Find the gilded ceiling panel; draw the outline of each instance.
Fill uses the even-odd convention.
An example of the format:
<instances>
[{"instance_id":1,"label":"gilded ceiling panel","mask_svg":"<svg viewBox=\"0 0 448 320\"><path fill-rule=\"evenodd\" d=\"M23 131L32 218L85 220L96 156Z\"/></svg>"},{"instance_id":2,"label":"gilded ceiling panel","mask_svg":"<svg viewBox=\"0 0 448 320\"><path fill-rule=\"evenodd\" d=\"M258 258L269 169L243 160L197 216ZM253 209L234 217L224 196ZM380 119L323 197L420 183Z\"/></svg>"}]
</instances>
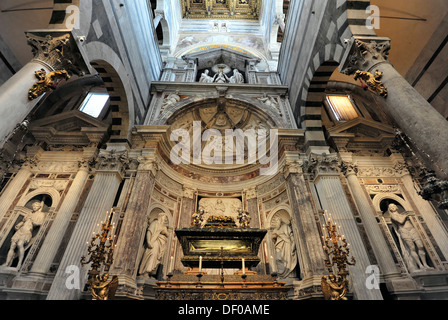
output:
<instances>
[{"instance_id":1,"label":"gilded ceiling panel","mask_svg":"<svg viewBox=\"0 0 448 320\"><path fill-rule=\"evenodd\" d=\"M249 20L258 20L260 11L260 4L261 0L181 0L182 6L182 13L184 18L193 19L226 19Z\"/></svg>"}]
</instances>

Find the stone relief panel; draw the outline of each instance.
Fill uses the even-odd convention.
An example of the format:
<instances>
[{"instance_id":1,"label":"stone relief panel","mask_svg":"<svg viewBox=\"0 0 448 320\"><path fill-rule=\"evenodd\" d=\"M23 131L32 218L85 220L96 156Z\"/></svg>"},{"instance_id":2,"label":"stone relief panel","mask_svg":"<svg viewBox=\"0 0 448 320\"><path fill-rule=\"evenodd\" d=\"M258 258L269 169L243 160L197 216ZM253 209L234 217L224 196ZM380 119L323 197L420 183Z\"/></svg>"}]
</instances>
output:
<instances>
[{"instance_id":1,"label":"stone relief panel","mask_svg":"<svg viewBox=\"0 0 448 320\"><path fill-rule=\"evenodd\" d=\"M203 217L204 219L203 223L205 223L210 216L226 216L234 218L234 221L237 222L238 220L238 210L242 208L242 201L237 198L201 198L198 203L198 210L202 209L206 212Z\"/></svg>"}]
</instances>

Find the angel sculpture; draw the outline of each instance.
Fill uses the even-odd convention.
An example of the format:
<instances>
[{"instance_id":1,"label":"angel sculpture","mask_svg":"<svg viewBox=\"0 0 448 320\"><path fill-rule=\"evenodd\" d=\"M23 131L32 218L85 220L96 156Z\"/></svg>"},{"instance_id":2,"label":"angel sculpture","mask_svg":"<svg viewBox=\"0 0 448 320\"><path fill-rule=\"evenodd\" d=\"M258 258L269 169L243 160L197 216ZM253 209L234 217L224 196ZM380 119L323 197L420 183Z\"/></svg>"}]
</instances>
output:
<instances>
[{"instance_id":1,"label":"angel sculpture","mask_svg":"<svg viewBox=\"0 0 448 320\"><path fill-rule=\"evenodd\" d=\"M107 273L102 276L96 274L92 280L91 286L92 300L113 300L118 286L118 276L113 276L112 280L108 281L109 276Z\"/></svg>"},{"instance_id":2,"label":"angel sculpture","mask_svg":"<svg viewBox=\"0 0 448 320\"><path fill-rule=\"evenodd\" d=\"M38 80L28 92L28 98L30 101L36 99L43 94L51 90L55 90L60 81L65 79L66 80L70 79L68 72L64 70L59 70L53 71L47 74L44 68L40 70L35 72L35 76Z\"/></svg>"},{"instance_id":3,"label":"angel sculpture","mask_svg":"<svg viewBox=\"0 0 448 320\"><path fill-rule=\"evenodd\" d=\"M362 71L358 70L355 74L354 79L357 80L359 79L365 81L365 85L363 82L363 86L366 90L368 86L370 88L381 96L385 98L388 96L388 90L380 80L383 76L383 73L377 70L374 74L370 73L371 72Z\"/></svg>"},{"instance_id":4,"label":"angel sculpture","mask_svg":"<svg viewBox=\"0 0 448 320\"><path fill-rule=\"evenodd\" d=\"M194 212L192 216L192 225L195 227L200 227L202 224L203 220L203 216L205 212L202 208L197 211L199 212Z\"/></svg>"},{"instance_id":5,"label":"angel sculpture","mask_svg":"<svg viewBox=\"0 0 448 320\"><path fill-rule=\"evenodd\" d=\"M238 217L241 229L242 228L247 228L249 225L251 219L248 213L249 212L246 212L241 209L239 209L238 212Z\"/></svg>"},{"instance_id":6,"label":"angel sculpture","mask_svg":"<svg viewBox=\"0 0 448 320\"><path fill-rule=\"evenodd\" d=\"M345 277L341 276L337 277L331 273L329 276L323 276L321 280L322 291L324 295L325 300L348 300L346 296L345 296L347 292L348 288L349 282Z\"/></svg>"}]
</instances>

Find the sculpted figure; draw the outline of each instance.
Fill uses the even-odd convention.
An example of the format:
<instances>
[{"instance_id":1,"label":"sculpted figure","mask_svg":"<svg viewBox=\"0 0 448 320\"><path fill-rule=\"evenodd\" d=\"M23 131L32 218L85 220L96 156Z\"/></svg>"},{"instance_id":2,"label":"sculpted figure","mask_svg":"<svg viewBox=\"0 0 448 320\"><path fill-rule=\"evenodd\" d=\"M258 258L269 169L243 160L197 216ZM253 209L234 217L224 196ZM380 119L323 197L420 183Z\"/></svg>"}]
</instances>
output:
<instances>
[{"instance_id":1,"label":"sculpted figure","mask_svg":"<svg viewBox=\"0 0 448 320\"><path fill-rule=\"evenodd\" d=\"M209 70L205 70L202 74L200 78L199 82L204 83L212 83L213 81L213 77L209 76Z\"/></svg>"},{"instance_id":2,"label":"sculpted figure","mask_svg":"<svg viewBox=\"0 0 448 320\"><path fill-rule=\"evenodd\" d=\"M412 258L413 262L417 265L419 269L428 269L432 268L428 266L426 260L426 255L423 244L422 240L406 214L399 213L396 205L392 203L388 207L388 212L395 226L395 229L399 237L404 255L409 254Z\"/></svg>"},{"instance_id":3,"label":"sculpted figure","mask_svg":"<svg viewBox=\"0 0 448 320\"><path fill-rule=\"evenodd\" d=\"M233 75L228 82L233 83L239 84L240 83L244 83L244 79L242 75L239 71L238 69L234 69L234 71Z\"/></svg>"},{"instance_id":4,"label":"sculpted figure","mask_svg":"<svg viewBox=\"0 0 448 320\"><path fill-rule=\"evenodd\" d=\"M148 226L146 236L146 247L141 263L139 270L139 274L150 274L156 271L158 266L161 262L163 256L165 252L168 239L169 235L168 228L168 219L167 215L163 212L161 212L156 220L155 220Z\"/></svg>"},{"instance_id":5,"label":"sculpted figure","mask_svg":"<svg viewBox=\"0 0 448 320\"><path fill-rule=\"evenodd\" d=\"M218 73L213 77L213 82L216 83L228 83L230 80L227 76L223 71L224 70L220 68Z\"/></svg>"},{"instance_id":6,"label":"sculpted figure","mask_svg":"<svg viewBox=\"0 0 448 320\"><path fill-rule=\"evenodd\" d=\"M32 233L35 228L40 226L43 222L45 218L45 213L41 211L43 206L40 201L36 201L32 203L32 212L25 216L22 221L15 226L16 231L11 240L10 248L8 252L6 262L2 265L10 268L16 254L17 252L19 260L16 269L19 270L22 265L26 248L32 238Z\"/></svg>"},{"instance_id":7,"label":"sculpted figure","mask_svg":"<svg viewBox=\"0 0 448 320\"><path fill-rule=\"evenodd\" d=\"M277 264L278 270L278 275L284 278L288 276L294 269L297 263L297 253L296 249L292 230L290 226L284 222L283 222L281 218L275 215L272 219L271 224L273 228L271 232L271 238L274 245L275 251L275 259Z\"/></svg>"},{"instance_id":8,"label":"sculpted figure","mask_svg":"<svg viewBox=\"0 0 448 320\"><path fill-rule=\"evenodd\" d=\"M109 274L105 273L103 276L97 275L92 280L91 288L92 300L111 300L114 298L116 290L118 286L118 276L113 276L112 280L109 281Z\"/></svg>"},{"instance_id":9,"label":"sculpted figure","mask_svg":"<svg viewBox=\"0 0 448 320\"><path fill-rule=\"evenodd\" d=\"M172 93L163 101L161 109L161 113L167 108L172 105L173 105L181 100L178 94L180 93L177 90L176 93Z\"/></svg>"}]
</instances>

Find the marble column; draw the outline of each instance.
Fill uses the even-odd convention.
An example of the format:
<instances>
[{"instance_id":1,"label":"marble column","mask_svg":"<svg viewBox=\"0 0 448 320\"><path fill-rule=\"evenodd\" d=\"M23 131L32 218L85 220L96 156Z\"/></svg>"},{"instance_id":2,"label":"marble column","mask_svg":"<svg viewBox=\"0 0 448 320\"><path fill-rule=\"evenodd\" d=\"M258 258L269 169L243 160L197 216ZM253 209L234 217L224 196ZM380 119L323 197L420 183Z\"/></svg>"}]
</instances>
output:
<instances>
[{"instance_id":1,"label":"marble column","mask_svg":"<svg viewBox=\"0 0 448 320\"><path fill-rule=\"evenodd\" d=\"M70 32L64 32L52 30L46 30L37 32L29 32L26 34L28 43L32 48L34 58L0 87L0 149L4 144L8 136L13 130L17 124L23 121L37 104L42 96L32 100L28 99L28 92L38 80L35 75L35 72L43 69L47 73L58 70L64 70L70 73L75 72L80 75L87 70L84 63L78 57L82 55L76 54L77 50L76 42L72 38ZM83 65L79 69L78 65Z\"/></svg>"},{"instance_id":2,"label":"marble column","mask_svg":"<svg viewBox=\"0 0 448 320\"><path fill-rule=\"evenodd\" d=\"M77 205L89 175L89 166L88 161L82 161L80 164L80 168L68 191L52 225L33 264L31 271L33 273L38 273L43 274L47 273L62 241L74 211Z\"/></svg>"},{"instance_id":3,"label":"marble column","mask_svg":"<svg viewBox=\"0 0 448 320\"><path fill-rule=\"evenodd\" d=\"M318 230L315 218L315 212L312 204L310 192L307 188L307 183L303 175L302 162L290 163L286 164L285 176L291 200L293 213L293 218L295 221L298 229L298 233L297 237L299 242L298 248L300 252L299 257L300 268L304 279L313 278L320 283L320 279L325 272L324 255L322 247L321 237Z\"/></svg>"},{"instance_id":4,"label":"marble column","mask_svg":"<svg viewBox=\"0 0 448 320\"><path fill-rule=\"evenodd\" d=\"M349 267L351 285L354 293L357 300L383 300L380 289L367 289L366 282L368 276L366 273L367 267L371 264L364 244L361 237L352 212L351 208L340 180L338 167L339 165L336 155L312 155L309 169L314 176L314 183L323 210L327 210L336 224L341 227L341 233L344 234L350 246L351 254L356 260L356 264Z\"/></svg>"},{"instance_id":5,"label":"marble column","mask_svg":"<svg viewBox=\"0 0 448 320\"><path fill-rule=\"evenodd\" d=\"M119 278L120 287L118 291L132 291L137 289L136 280L139 262L139 256L141 247L144 241L145 234L145 230L147 226L147 219L152 190L154 185L157 168L154 157L138 157L139 164L136 176L127 206L120 234L117 241L117 247L114 254L114 263L111 270L111 274L117 275Z\"/></svg>"},{"instance_id":6,"label":"marble column","mask_svg":"<svg viewBox=\"0 0 448 320\"><path fill-rule=\"evenodd\" d=\"M87 280L87 274L89 269L89 265L81 266L80 260L82 256L88 256L87 247L86 243L90 242L93 232L98 232L100 223L106 220L107 212L111 210L121 181L123 168L127 161L125 153L119 153L102 149L98 158L98 164L95 179L83 206L69 242L66 248L60 264L48 294L47 300L79 300L83 287ZM67 286L67 282L71 273L66 270L79 270L79 288Z\"/></svg>"},{"instance_id":7,"label":"marble column","mask_svg":"<svg viewBox=\"0 0 448 320\"><path fill-rule=\"evenodd\" d=\"M5 215L11 206L21 190L26 182L30 177L32 172L31 171L33 165L31 161L26 161L18 172L9 184L2 194L0 198L0 221Z\"/></svg>"},{"instance_id":8,"label":"marble column","mask_svg":"<svg viewBox=\"0 0 448 320\"><path fill-rule=\"evenodd\" d=\"M409 138L425 160L428 156L435 165L428 163L441 179L448 178L448 157L445 156L448 149L448 123L445 118L402 77L387 60L390 47L390 39L386 38L353 38L349 44L342 63L340 69L344 74L353 74L358 70L367 71L373 74L377 71L382 72L384 76L380 79L388 91L388 96L383 101L382 105L400 128Z\"/></svg>"},{"instance_id":9,"label":"marble column","mask_svg":"<svg viewBox=\"0 0 448 320\"><path fill-rule=\"evenodd\" d=\"M354 199L365 228L368 237L376 258L377 258L381 272L386 278L401 275L393 259L391 252L389 251L387 243L376 220L374 211L370 205L369 201L357 177L357 167L355 164L348 162L343 162L342 167L343 167L343 171L347 179L350 191Z\"/></svg>"}]
</instances>

